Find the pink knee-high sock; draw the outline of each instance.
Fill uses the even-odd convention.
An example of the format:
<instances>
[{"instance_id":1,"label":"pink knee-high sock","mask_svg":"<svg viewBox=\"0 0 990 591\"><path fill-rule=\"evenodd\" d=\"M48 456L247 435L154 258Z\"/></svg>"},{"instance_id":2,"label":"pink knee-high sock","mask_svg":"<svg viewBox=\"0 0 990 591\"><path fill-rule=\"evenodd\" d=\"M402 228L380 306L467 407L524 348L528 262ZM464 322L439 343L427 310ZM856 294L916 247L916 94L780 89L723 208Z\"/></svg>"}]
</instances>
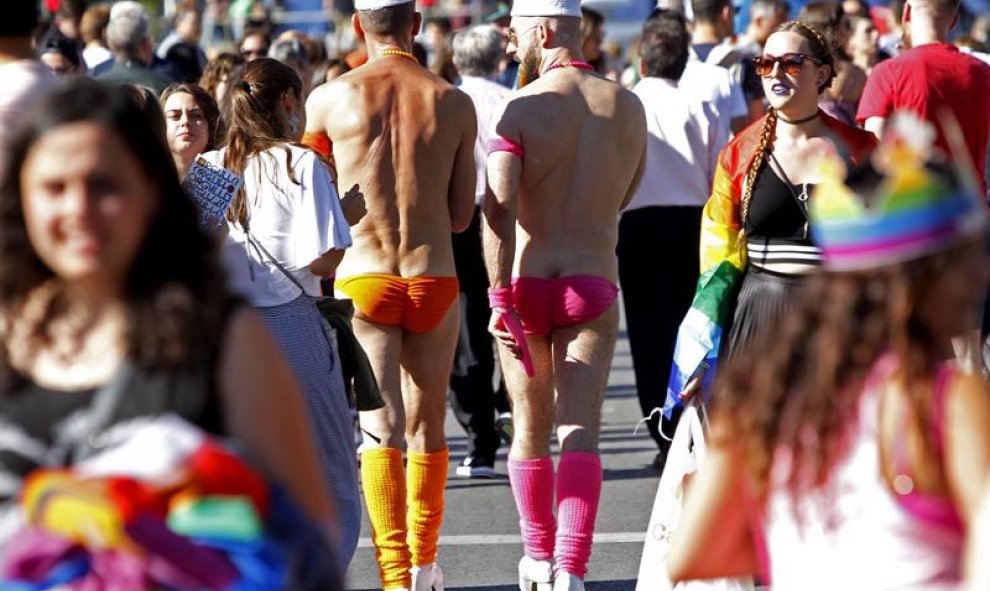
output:
<instances>
[{"instance_id":1,"label":"pink knee-high sock","mask_svg":"<svg viewBox=\"0 0 990 591\"><path fill-rule=\"evenodd\" d=\"M559 523L556 544L556 571L567 572L583 579L587 572L587 566L591 552L595 522L597 515L602 484L602 467L599 455L585 452L567 452L562 454L559 462L557 478L558 510Z\"/></svg>"},{"instance_id":2,"label":"pink knee-high sock","mask_svg":"<svg viewBox=\"0 0 990 591\"><path fill-rule=\"evenodd\" d=\"M507 465L510 482L520 519L520 527L524 543L525 555L535 560L550 560L554 554L554 545L557 528L553 512L554 494L554 466L550 456L529 460L519 460L509 457Z\"/></svg>"}]
</instances>

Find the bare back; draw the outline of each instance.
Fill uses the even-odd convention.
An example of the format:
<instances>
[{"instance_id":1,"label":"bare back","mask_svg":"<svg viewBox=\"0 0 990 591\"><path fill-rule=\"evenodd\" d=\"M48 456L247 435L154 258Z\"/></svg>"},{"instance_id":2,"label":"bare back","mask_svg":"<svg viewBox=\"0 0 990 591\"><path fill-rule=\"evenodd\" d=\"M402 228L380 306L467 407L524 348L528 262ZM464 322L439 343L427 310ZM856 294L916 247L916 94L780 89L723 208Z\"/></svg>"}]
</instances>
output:
<instances>
[{"instance_id":1,"label":"bare back","mask_svg":"<svg viewBox=\"0 0 990 591\"><path fill-rule=\"evenodd\" d=\"M463 230L473 210L475 176L472 151L477 127L473 107L468 96L412 61L400 56L381 57L319 88L309 100L323 103L320 122L332 142L341 187L347 188L357 184L365 196L368 213L352 230L353 245L338 270L339 277L363 273L386 273L408 277L421 275L454 276L450 232Z\"/></svg>"},{"instance_id":2,"label":"bare back","mask_svg":"<svg viewBox=\"0 0 990 591\"><path fill-rule=\"evenodd\" d=\"M616 280L615 252L619 213L628 201L641 175L641 164L645 149L645 115L640 101L634 94L603 78L567 67L550 73L520 91L507 106L496 131L501 136L521 143L525 152L518 210L518 221L513 275L549 277L576 274L593 274Z\"/></svg>"}]
</instances>

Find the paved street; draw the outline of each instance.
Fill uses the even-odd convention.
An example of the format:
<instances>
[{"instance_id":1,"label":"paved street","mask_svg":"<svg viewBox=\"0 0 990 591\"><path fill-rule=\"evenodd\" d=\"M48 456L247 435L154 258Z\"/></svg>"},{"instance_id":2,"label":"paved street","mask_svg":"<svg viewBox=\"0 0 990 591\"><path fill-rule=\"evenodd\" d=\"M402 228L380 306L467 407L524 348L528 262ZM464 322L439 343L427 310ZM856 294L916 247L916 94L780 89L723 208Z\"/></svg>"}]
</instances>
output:
<instances>
[{"instance_id":1,"label":"paved street","mask_svg":"<svg viewBox=\"0 0 990 591\"><path fill-rule=\"evenodd\" d=\"M640 558L643 537L656 489L655 471L648 467L655 454L655 446L644 428L634 437L633 430L639 417L628 345L623 331L617 346L604 407L602 454L604 469L604 483L595 544L591 560L587 589L597 591L633 590ZM517 519L505 470L505 449L501 449L496 467L501 476L496 480L466 480L453 477L454 466L463 458L465 437L452 415L448 413L447 430L451 456L451 469L447 489L445 518L441 536L439 561L445 572L447 589L482 589L488 591L508 591L517 589L516 566L522 551ZM348 588L352 590L378 589L378 577L366 517L361 542L348 576Z\"/></svg>"}]
</instances>

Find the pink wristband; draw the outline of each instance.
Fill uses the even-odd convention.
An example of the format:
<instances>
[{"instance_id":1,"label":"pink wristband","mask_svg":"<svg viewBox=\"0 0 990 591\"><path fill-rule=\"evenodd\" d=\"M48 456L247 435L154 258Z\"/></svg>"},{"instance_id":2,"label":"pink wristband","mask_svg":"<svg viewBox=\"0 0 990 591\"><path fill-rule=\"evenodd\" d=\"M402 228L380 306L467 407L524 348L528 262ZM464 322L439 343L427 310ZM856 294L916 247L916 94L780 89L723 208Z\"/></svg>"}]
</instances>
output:
<instances>
[{"instance_id":1,"label":"pink wristband","mask_svg":"<svg viewBox=\"0 0 990 591\"><path fill-rule=\"evenodd\" d=\"M521 145L515 142L500 137L496 137L489 140L487 147L487 151L489 155L495 152L507 152L515 156L520 159L524 159L524 151Z\"/></svg>"},{"instance_id":2,"label":"pink wristband","mask_svg":"<svg viewBox=\"0 0 990 591\"><path fill-rule=\"evenodd\" d=\"M494 288L489 288L487 294L488 292L489 307L493 309L514 310L514 305L511 287Z\"/></svg>"}]
</instances>

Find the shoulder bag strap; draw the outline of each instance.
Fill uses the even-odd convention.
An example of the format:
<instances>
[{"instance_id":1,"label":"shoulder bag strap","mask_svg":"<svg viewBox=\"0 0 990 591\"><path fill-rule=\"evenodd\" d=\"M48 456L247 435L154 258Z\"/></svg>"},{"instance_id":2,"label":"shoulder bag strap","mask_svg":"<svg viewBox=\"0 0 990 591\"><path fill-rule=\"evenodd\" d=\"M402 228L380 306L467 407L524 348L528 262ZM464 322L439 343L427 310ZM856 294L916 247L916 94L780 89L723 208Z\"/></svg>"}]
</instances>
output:
<instances>
[{"instance_id":1,"label":"shoulder bag strap","mask_svg":"<svg viewBox=\"0 0 990 591\"><path fill-rule=\"evenodd\" d=\"M245 221L244 226L245 235L249 245L255 248L266 258L288 279L297 287L299 288L303 295L308 295L305 289L298 279L294 276L257 240L250 234L249 224Z\"/></svg>"}]
</instances>

